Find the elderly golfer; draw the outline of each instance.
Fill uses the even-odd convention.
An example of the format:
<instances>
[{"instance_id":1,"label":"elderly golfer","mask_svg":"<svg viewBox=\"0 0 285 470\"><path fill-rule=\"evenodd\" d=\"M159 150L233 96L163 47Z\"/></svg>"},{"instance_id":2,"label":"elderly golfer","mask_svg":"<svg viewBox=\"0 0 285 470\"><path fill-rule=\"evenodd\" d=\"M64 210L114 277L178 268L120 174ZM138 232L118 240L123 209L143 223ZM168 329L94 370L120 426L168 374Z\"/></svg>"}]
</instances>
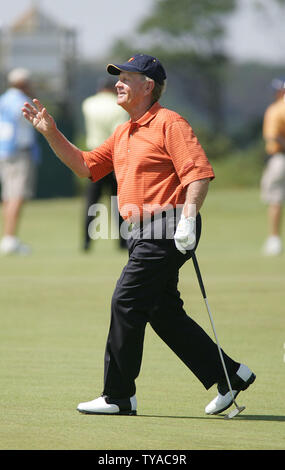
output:
<instances>
[{"instance_id":1,"label":"elderly golfer","mask_svg":"<svg viewBox=\"0 0 285 470\"><path fill-rule=\"evenodd\" d=\"M197 377L207 390L214 384L218 384L218 394L206 408L206 414L216 414L228 408L233 401L226 382L217 346L198 324L185 313L177 286L179 269L191 256L191 251L197 247L201 231L201 217L199 212L207 193L209 182L215 177L212 168L189 123L178 114L161 106L158 101L166 81L165 70L157 58L142 54L136 54L123 64L109 64L106 69L110 74L119 76L116 85L118 105L122 106L129 114L130 120L116 128L115 132L100 146L91 151L85 152L72 145L58 129L52 117L38 100L34 99L34 107L27 103L23 109L23 114L46 139L57 156L80 177L86 177L96 181L114 170L118 184L118 202L121 215L127 221L132 222L133 231L129 243L129 259L117 283L111 302L111 323L106 345L104 369L104 383L101 397L79 404L77 408L81 413L135 415L137 411L136 390L135 382L141 367L145 329L147 323ZM247 388L255 379L253 372L245 365L235 361L223 352L234 395Z\"/></svg>"}]
</instances>

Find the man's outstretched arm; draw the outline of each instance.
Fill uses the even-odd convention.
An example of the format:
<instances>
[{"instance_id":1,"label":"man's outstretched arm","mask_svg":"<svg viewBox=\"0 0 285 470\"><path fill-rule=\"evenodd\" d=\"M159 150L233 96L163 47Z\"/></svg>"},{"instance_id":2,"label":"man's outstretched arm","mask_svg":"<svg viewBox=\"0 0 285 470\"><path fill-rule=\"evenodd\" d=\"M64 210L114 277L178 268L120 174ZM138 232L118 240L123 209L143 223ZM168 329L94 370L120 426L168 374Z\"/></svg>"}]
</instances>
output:
<instances>
[{"instance_id":1,"label":"man's outstretched arm","mask_svg":"<svg viewBox=\"0 0 285 470\"><path fill-rule=\"evenodd\" d=\"M39 100L35 99L33 100L34 106L27 102L23 106L22 111L25 118L32 124L35 129L43 135L58 158L75 173L78 177L90 177L91 175L89 170L85 163L80 150L75 146L59 131L53 118L47 111L45 107L41 104Z\"/></svg>"}]
</instances>

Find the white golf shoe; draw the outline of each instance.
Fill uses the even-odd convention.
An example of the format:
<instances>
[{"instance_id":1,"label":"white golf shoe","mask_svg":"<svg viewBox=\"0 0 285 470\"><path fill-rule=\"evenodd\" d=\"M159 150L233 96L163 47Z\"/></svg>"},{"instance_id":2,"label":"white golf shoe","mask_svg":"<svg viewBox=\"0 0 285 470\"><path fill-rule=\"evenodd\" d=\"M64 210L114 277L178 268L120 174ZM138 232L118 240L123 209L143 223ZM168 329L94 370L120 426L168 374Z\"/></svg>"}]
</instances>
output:
<instances>
[{"instance_id":1,"label":"white golf shoe","mask_svg":"<svg viewBox=\"0 0 285 470\"><path fill-rule=\"evenodd\" d=\"M267 256L277 256L281 254L282 252L282 242L279 236L270 236L266 241L263 247L263 254Z\"/></svg>"},{"instance_id":2,"label":"white golf shoe","mask_svg":"<svg viewBox=\"0 0 285 470\"><path fill-rule=\"evenodd\" d=\"M129 398L123 399L112 399L103 395L98 398L88 402L83 402L78 405L77 410L82 413L89 414L96 414L119 415L136 415L137 411L137 401L135 395Z\"/></svg>"},{"instance_id":3,"label":"white golf shoe","mask_svg":"<svg viewBox=\"0 0 285 470\"><path fill-rule=\"evenodd\" d=\"M233 402L232 396L229 390L226 379L218 384L218 395L206 406L205 411L206 414L214 415L222 412L231 406ZM235 399L239 392L247 389L249 385L253 383L256 377L254 373L245 365L241 364L238 370L234 375L229 378L231 385L233 393Z\"/></svg>"},{"instance_id":4,"label":"white golf shoe","mask_svg":"<svg viewBox=\"0 0 285 470\"><path fill-rule=\"evenodd\" d=\"M31 250L29 246L24 244L17 238L13 236L5 236L1 239L0 246L0 254L3 255L11 255L13 254L26 255L30 254Z\"/></svg>"}]
</instances>

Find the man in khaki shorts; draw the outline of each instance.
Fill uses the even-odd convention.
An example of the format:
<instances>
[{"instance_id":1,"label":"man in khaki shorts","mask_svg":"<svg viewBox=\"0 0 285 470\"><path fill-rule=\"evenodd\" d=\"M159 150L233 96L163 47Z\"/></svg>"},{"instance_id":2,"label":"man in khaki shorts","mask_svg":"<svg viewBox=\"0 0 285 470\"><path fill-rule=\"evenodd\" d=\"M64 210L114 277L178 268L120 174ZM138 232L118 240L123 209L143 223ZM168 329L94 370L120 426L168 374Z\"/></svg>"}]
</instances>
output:
<instances>
[{"instance_id":1,"label":"man in khaki shorts","mask_svg":"<svg viewBox=\"0 0 285 470\"><path fill-rule=\"evenodd\" d=\"M17 236L20 217L25 200L32 198L34 193L35 173L35 164L37 149L35 142L35 133L22 117L21 108L24 102L28 100L30 85L30 81L29 72L24 69L18 68L11 71L8 75L8 88L6 92L0 96L0 175L1 193L3 217L3 234L0 244L0 254L5 255L15 253L25 254L29 252L29 248L20 241Z\"/></svg>"},{"instance_id":2,"label":"man in khaki shorts","mask_svg":"<svg viewBox=\"0 0 285 470\"><path fill-rule=\"evenodd\" d=\"M268 214L269 234L263 248L264 254L270 256L279 255L282 251L281 228L281 220L283 206L285 199L285 78L280 79L273 79L272 86L276 93L275 100L267 109L264 116L263 129L263 135L265 142L266 153L269 157L261 179L261 196L264 202L268 203Z\"/></svg>"}]
</instances>

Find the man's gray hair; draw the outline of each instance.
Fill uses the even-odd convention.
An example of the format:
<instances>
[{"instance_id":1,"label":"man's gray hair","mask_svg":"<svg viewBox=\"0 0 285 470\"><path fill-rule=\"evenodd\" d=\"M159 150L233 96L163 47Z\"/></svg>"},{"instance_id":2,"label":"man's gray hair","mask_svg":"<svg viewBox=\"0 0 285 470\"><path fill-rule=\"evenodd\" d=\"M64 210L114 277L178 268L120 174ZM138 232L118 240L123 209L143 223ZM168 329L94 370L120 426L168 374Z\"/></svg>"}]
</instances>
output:
<instances>
[{"instance_id":1,"label":"man's gray hair","mask_svg":"<svg viewBox=\"0 0 285 470\"><path fill-rule=\"evenodd\" d=\"M166 80L164 80L162 84L160 84L154 80L149 77L145 75L142 76L148 81L153 81L154 83L154 87L152 91L153 102L157 102L160 98L163 93L165 92L166 88Z\"/></svg>"}]
</instances>

